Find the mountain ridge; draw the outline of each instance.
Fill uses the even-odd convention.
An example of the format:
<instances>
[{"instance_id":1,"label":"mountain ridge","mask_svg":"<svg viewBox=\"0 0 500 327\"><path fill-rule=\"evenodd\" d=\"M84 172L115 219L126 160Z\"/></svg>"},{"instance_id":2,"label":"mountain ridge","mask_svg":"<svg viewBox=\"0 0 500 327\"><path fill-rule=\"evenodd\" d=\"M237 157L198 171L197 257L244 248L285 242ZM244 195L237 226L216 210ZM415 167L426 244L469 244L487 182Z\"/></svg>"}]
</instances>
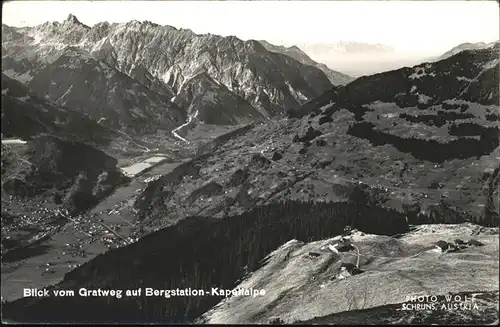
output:
<instances>
[{"instance_id":1,"label":"mountain ridge","mask_svg":"<svg viewBox=\"0 0 500 327\"><path fill-rule=\"evenodd\" d=\"M290 47L281 46L272 44L264 40L259 40L260 43L270 51L281 53L289 56L304 64L314 66L322 70L329 79L333 85L342 85L351 82L354 78L345 74L335 71L329 68L324 64L316 62L309 57L306 53L297 46L294 45Z\"/></svg>"},{"instance_id":2,"label":"mountain ridge","mask_svg":"<svg viewBox=\"0 0 500 327\"><path fill-rule=\"evenodd\" d=\"M298 107L307 100L317 96L331 87L331 83L322 71L316 67L303 65L287 56L267 51L258 41L243 41L235 37L223 37L210 34L199 35L187 30L145 22L132 21L118 24L99 23L91 27L81 24L73 15L61 23L46 23L33 27L17 28L2 26L4 52L2 60L8 74L12 77L29 81L31 75L36 75L40 67L48 66L61 55L64 48L70 46L85 50L98 60L103 61L124 74L138 76L133 70L142 70L142 83L153 83L157 92L165 94L172 92L176 95L181 89L183 84L196 75L200 69L206 71L211 78L224 85L232 92L244 98L264 116L269 117L281 114L289 107Z\"/></svg>"},{"instance_id":3,"label":"mountain ridge","mask_svg":"<svg viewBox=\"0 0 500 327\"><path fill-rule=\"evenodd\" d=\"M500 41L495 41L493 42L488 43L482 42L475 42L477 43L469 42L463 43L456 46L446 52L440 56L431 58L429 59L433 61L443 60L448 58L462 51L467 50L473 50L484 49L488 48L493 47L497 44L500 43Z\"/></svg>"}]
</instances>

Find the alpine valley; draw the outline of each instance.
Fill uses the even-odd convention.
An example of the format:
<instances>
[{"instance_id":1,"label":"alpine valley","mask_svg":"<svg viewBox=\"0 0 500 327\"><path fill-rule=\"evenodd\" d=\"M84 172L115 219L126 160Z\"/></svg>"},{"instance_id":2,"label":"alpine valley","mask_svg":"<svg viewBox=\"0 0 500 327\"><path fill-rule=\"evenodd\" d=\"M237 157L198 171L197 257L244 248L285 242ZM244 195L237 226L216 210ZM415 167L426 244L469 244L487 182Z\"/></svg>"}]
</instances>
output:
<instances>
[{"instance_id":1,"label":"alpine valley","mask_svg":"<svg viewBox=\"0 0 500 327\"><path fill-rule=\"evenodd\" d=\"M463 44L415 66L355 78L314 61L303 49L228 36L204 34L148 22L99 23L89 27L72 15L62 22L48 22L34 27L2 27L2 319L6 322L25 322L289 324L498 323L498 284L500 152L500 42ZM435 303L459 310L404 310L410 296L436 296ZM347 225L354 229L349 236L358 251L330 251L332 242L337 242ZM209 290L213 288L252 294L228 296L219 292L205 296L177 296L179 289ZM75 291L76 296L24 296L23 289ZM140 289L144 293L133 296L78 296L104 290L125 291ZM474 297L477 307L448 303L448 295L464 299ZM347 278L335 277L346 263L359 269Z\"/></svg>"}]
</instances>

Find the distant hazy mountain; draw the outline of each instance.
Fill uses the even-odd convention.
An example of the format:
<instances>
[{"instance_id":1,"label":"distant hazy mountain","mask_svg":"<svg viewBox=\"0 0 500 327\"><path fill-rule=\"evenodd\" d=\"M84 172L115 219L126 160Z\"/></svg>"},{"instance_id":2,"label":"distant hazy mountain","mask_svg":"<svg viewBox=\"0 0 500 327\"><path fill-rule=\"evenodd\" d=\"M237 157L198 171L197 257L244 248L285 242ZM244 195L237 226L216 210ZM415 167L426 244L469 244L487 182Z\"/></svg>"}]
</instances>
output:
<instances>
[{"instance_id":1,"label":"distant hazy mountain","mask_svg":"<svg viewBox=\"0 0 500 327\"><path fill-rule=\"evenodd\" d=\"M451 49L442 55L433 59L434 61L441 60L448 58L462 51L467 50L485 49L493 47L494 45L499 43L500 41L494 41L496 42L486 43L482 42L474 43L464 43L457 46Z\"/></svg>"},{"instance_id":2,"label":"distant hazy mountain","mask_svg":"<svg viewBox=\"0 0 500 327\"><path fill-rule=\"evenodd\" d=\"M383 54L394 53L395 49L390 46L382 44L372 44L356 42L344 41L328 43L302 44L298 46L306 52L310 51L315 53L317 52L335 54L349 54L353 55L362 54Z\"/></svg>"},{"instance_id":3,"label":"distant hazy mountain","mask_svg":"<svg viewBox=\"0 0 500 327\"><path fill-rule=\"evenodd\" d=\"M336 42L329 44L325 43L305 44L297 44L312 60L323 63L335 71L340 71L351 76L356 77L373 74L396 69L406 66L413 66L425 61L425 56L409 53L403 53L390 46L382 44L372 44L356 42Z\"/></svg>"},{"instance_id":4,"label":"distant hazy mountain","mask_svg":"<svg viewBox=\"0 0 500 327\"><path fill-rule=\"evenodd\" d=\"M330 69L324 64L316 62L309 57L306 53L296 46L287 47L275 45L263 40L258 42L260 42L266 49L270 51L284 54L304 64L316 67L322 70L329 79L333 85L341 85L346 84L350 82L354 79L350 76Z\"/></svg>"},{"instance_id":5,"label":"distant hazy mountain","mask_svg":"<svg viewBox=\"0 0 500 327\"><path fill-rule=\"evenodd\" d=\"M198 35L189 30L136 21L120 24L103 22L90 27L83 24L71 14L63 23L48 22L38 26L18 28L2 25L2 61L4 73L24 83L29 83L38 93L47 95L50 99L87 113L96 118L104 118L123 125L140 123L142 129L156 129L158 124L168 129L184 120L175 103L170 103L171 99L183 90L186 83L203 71L216 83L203 83L204 87L216 86L223 85L225 93L233 93L225 99L243 98L261 114L254 114L244 106L232 107L232 101L225 113L227 121L235 122L243 118L241 111L230 114L231 110L242 110L249 115L247 119L276 115L284 112L286 108L294 108L330 89L332 85L321 70L311 65L305 65L285 55L269 51L256 41L243 41L235 37L223 37L209 34ZM96 117L98 111L104 113L102 117ZM182 108L186 117L188 108ZM211 105L212 110L220 110Z\"/></svg>"}]
</instances>

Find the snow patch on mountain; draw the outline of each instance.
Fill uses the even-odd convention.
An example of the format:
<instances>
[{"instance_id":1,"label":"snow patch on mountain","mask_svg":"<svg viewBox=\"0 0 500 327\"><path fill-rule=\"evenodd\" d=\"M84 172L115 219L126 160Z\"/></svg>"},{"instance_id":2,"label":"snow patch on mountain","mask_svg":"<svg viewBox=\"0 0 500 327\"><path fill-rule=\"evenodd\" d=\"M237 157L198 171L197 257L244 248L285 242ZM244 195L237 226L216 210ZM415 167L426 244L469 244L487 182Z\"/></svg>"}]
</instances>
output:
<instances>
[{"instance_id":1,"label":"snow patch on mountain","mask_svg":"<svg viewBox=\"0 0 500 327\"><path fill-rule=\"evenodd\" d=\"M294 90L293 88L288 81L284 84L286 84L291 94L295 96L297 98L306 101L308 100L306 96L299 91ZM268 95L267 92L266 95Z\"/></svg>"}]
</instances>

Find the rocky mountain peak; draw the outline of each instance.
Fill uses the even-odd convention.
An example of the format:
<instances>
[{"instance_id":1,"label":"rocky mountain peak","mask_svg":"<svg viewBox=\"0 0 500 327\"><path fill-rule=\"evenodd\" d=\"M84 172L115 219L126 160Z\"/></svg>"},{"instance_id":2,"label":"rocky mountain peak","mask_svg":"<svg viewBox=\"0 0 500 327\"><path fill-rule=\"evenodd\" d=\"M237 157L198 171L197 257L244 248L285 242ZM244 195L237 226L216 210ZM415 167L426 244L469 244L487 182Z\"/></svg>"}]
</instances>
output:
<instances>
[{"instance_id":1,"label":"rocky mountain peak","mask_svg":"<svg viewBox=\"0 0 500 327\"><path fill-rule=\"evenodd\" d=\"M55 31L54 35L56 38L60 36L62 40L77 42L80 38L84 37L87 32L92 28L80 22L77 17L72 14L69 14L65 21L61 24L52 24L51 28L52 27Z\"/></svg>"},{"instance_id":2,"label":"rocky mountain peak","mask_svg":"<svg viewBox=\"0 0 500 327\"><path fill-rule=\"evenodd\" d=\"M156 27L161 26L157 24L147 20L143 22L143 24L154 27Z\"/></svg>"},{"instance_id":3,"label":"rocky mountain peak","mask_svg":"<svg viewBox=\"0 0 500 327\"><path fill-rule=\"evenodd\" d=\"M126 25L124 26L136 28L141 28L143 25L143 23L137 20L132 20L130 21L124 24Z\"/></svg>"},{"instance_id":4,"label":"rocky mountain peak","mask_svg":"<svg viewBox=\"0 0 500 327\"><path fill-rule=\"evenodd\" d=\"M74 24L82 24L77 18L75 15L71 14L69 14L65 21L66 22Z\"/></svg>"}]
</instances>

